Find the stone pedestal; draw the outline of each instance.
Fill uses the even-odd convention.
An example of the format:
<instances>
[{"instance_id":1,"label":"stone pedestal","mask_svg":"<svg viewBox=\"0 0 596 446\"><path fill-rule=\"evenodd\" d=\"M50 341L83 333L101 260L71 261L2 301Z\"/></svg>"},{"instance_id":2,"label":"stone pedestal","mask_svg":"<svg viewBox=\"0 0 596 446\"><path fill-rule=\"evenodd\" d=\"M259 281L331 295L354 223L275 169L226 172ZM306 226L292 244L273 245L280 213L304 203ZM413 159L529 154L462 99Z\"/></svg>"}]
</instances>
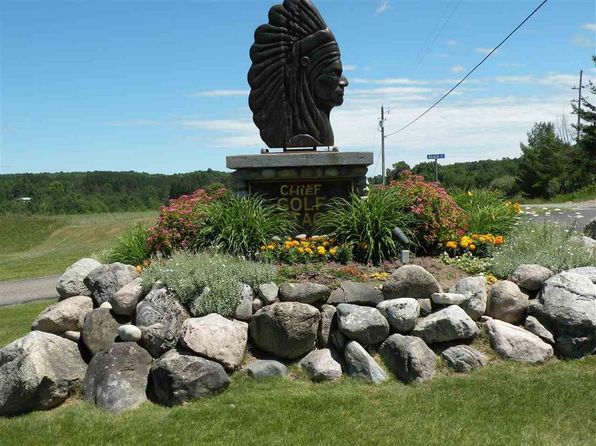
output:
<instances>
[{"instance_id":1,"label":"stone pedestal","mask_svg":"<svg viewBox=\"0 0 596 446\"><path fill-rule=\"evenodd\" d=\"M233 188L240 194L259 194L298 215L298 221L302 229L307 233L311 233L318 216L325 208L325 204L335 197L348 198L353 191L362 195L366 186L367 167L373 163L373 152L314 152L289 152L252 155L231 156L226 158L226 166L233 170Z\"/></svg>"}]
</instances>

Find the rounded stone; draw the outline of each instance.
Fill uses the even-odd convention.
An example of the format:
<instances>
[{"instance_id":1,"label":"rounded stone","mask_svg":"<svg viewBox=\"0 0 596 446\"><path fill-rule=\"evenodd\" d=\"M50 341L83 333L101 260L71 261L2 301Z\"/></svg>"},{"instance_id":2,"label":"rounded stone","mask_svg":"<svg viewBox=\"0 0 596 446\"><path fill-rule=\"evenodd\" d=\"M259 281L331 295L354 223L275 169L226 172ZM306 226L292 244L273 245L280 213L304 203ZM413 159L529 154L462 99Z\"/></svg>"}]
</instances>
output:
<instances>
[{"instance_id":1,"label":"rounded stone","mask_svg":"<svg viewBox=\"0 0 596 446\"><path fill-rule=\"evenodd\" d=\"M137 326L133 325L121 325L118 329L118 334L119 338L123 341L127 341L136 342L140 341L142 337L142 332Z\"/></svg>"}]
</instances>

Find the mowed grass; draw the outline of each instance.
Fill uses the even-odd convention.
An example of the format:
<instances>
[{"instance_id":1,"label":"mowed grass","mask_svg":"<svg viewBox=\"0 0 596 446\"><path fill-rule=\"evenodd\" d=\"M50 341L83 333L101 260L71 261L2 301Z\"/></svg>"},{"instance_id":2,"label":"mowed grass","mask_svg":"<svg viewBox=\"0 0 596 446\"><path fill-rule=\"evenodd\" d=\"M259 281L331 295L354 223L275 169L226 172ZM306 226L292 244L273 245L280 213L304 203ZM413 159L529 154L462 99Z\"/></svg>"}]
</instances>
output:
<instances>
[{"instance_id":1,"label":"mowed grass","mask_svg":"<svg viewBox=\"0 0 596 446\"><path fill-rule=\"evenodd\" d=\"M138 409L118 414L110 414L76 398L53 410L0 419L0 445L136 445L143 444L220 445L539 445L594 445L596 431L596 356L577 361L552 361L542 367L498 361L470 375L456 375L441 369L433 380L420 385L405 385L394 379L377 387L346 378L327 384L314 384L300 377L257 381L235 374L229 389L220 395L200 400L181 407L169 408L147 403ZM30 323L45 303L0 309L0 339L6 340L27 331ZM16 308L23 325L6 326L5 321L14 316Z\"/></svg>"},{"instance_id":2,"label":"mowed grass","mask_svg":"<svg viewBox=\"0 0 596 446\"><path fill-rule=\"evenodd\" d=\"M117 236L138 222L150 224L157 219L157 211L103 214L53 216L0 215L0 281L13 280L59 274L73 262L83 257L95 256L111 246Z\"/></svg>"}]
</instances>

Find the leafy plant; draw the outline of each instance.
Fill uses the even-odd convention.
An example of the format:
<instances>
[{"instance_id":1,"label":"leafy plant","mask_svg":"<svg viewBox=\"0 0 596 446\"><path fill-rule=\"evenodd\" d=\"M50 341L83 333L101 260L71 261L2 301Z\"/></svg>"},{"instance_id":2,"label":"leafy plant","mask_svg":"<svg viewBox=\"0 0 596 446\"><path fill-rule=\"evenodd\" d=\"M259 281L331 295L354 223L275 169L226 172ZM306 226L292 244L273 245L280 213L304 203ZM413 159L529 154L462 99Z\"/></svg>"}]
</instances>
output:
<instances>
[{"instance_id":1,"label":"leafy plant","mask_svg":"<svg viewBox=\"0 0 596 446\"><path fill-rule=\"evenodd\" d=\"M118 237L114 245L107 252L105 259L108 263L119 262L135 266L141 264L150 257L151 251L147 239L147 229L145 225L139 223Z\"/></svg>"},{"instance_id":2,"label":"leafy plant","mask_svg":"<svg viewBox=\"0 0 596 446\"><path fill-rule=\"evenodd\" d=\"M143 273L143 283L145 287L149 287L158 280L177 295L180 301L189 307L193 315L200 316L212 313L216 313L226 316L231 316L239 303L240 297L240 289L242 282L256 288L259 284L272 281L276 275L274 267L267 264L253 262L218 253L206 252L193 254L188 252L176 252L168 259L161 257L154 258L151 264Z\"/></svg>"},{"instance_id":3,"label":"leafy plant","mask_svg":"<svg viewBox=\"0 0 596 446\"><path fill-rule=\"evenodd\" d=\"M486 189L475 189L467 191L460 190L452 193L455 202L468 214L469 220L469 232L479 234L488 234L507 235L518 221L517 216L520 211L520 207L518 203L513 203L504 200L500 192Z\"/></svg>"},{"instance_id":4,"label":"leafy plant","mask_svg":"<svg viewBox=\"0 0 596 446\"><path fill-rule=\"evenodd\" d=\"M552 223L529 223L522 225L518 225L510 236L508 242L500 247L494 255L492 270L496 276L504 278L509 277L520 264L538 264L557 272L577 267L596 265L596 256L593 252L589 252L581 243L572 239L569 231L563 229Z\"/></svg>"},{"instance_id":5,"label":"leafy plant","mask_svg":"<svg viewBox=\"0 0 596 446\"><path fill-rule=\"evenodd\" d=\"M490 259L475 257L470 253L468 252L458 256L451 257L446 253L439 254L439 259L447 265L454 266L473 275L487 273L491 270L492 263Z\"/></svg>"},{"instance_id":6,"label":"leafy plant","mask_svg":"<svg viewBox=\"0 0 596 446\"><path fill-rule=\"evenodd\" d=\"M260 247L259 259L267 261L274 261L289 264L331 261L336 261L340 263L346 263L352 259L352 250L350 245L344 244L338 244L335 239L324 236L315 236L311 237L306 237L301 240L287 238L283 242L278 239Z\"/></svg>"},{"instance_id":7,"label":"leafy plant","mask_svg":"<svg viewBox=\"0 0 596 446\"><path fill-rule=\"evenodd\" d=\"M407 209L415 216L415 223L412 228L414 235L423 251L432 252L438 249L441 242L458 238L464 235L468 227L468 216L445 190L436 183L426 182L422 176L414 175L410 171L405 171L400 174L399 180L390 182L388 189L401 199L405 201Z\"/></svg>"},{"instance_id":8,"label":"leafy plant","mask_svg":"<svg viewBox=\"0 0 596 446\"><path fill-rule=\"evenodd\" d=\"M396 256L399 252L401 246L392 233L394 227L398 227L409 237L413 236L410 229L414 223L414 216L408 211L406 200L389 189L377 188L372 188L367 198L363 199L354 193L349 200L341 199L335 199L330 202L325 213L320 216L317 221L317 231L331 235L340 243L351 245L354 251L354 257L360 261L377 263Z\"/></svg>"},{"instance_id":9,"label":"leafy plant","mask_svg":"<svg viewBox=\"0 0 596 446\"><path fill-rule=\"evenodd\" d=\"M213 247L228 254L250 258L255 258L261 246L267 244L275 237L283 238L288 235L293 235L297 228L294 216L278 206L269 204L261 197L252 195L241 197L234 195L228 195L221 200L215 201L205 209L205 217L203 225L198 237L192 247L196 248Z\"/></svg>"}]
</instances>

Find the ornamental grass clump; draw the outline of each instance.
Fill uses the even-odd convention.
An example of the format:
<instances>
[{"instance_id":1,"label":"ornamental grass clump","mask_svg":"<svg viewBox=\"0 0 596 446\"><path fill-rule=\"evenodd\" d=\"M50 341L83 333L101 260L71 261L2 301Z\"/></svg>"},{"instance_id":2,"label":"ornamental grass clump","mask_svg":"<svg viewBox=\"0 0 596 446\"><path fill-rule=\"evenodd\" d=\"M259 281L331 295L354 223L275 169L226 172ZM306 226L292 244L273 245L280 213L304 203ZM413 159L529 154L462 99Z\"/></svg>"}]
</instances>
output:
<instances>
[{"instance_id":1,"label":"ornamental grass clump","mask_svg":"<svg viewBox=\"0 0 596 446\"><path fill-rule=\"evenodd\" d=\"M415 224L414 216L408 211L406 199L388 189L378 188L372 188L367 198L363 199L354 193L349 200L341 199L334 199L328 205L325 212L317 219L317 231L332 236L339 244L346 244L351 246L356 260L367 263L371 262L378 263L397 256L402 247L392 233L394 227L399 227L408 237L412 237L411 227Z\"/></svg>"},{"instance_id":2,"label":"ornamental grass clump","mask_svg":"<svg viewBox=\"0 0 596 446\"><path fill-rule=\"evenodd\" d=\"M412 228L414 235L418 242L421 250L427 252L436 252L440 247L441 242L458 239L466 233L469 225L469 217L443 188L436 183L426 182L422 176L415 175L408 171L402 171L397 181L392 181L387 188L406 202L407 208L415 218L415 222Z\"/></svg>"},{"instance_id":3,"label":"ornamental grass clump","mask_svg":"<svg viewBox=\"0 0 596 446\"><path fill-rule=\"evenodd\" d=\"M205 209L205 217L203 226L192 248L214 248L227 254L246 257L251 259L256 258L261 246L269 243L274 237L283 238L289 235L294 235L297 230L296 219L293 214L275 205L267 203L262 197L252 195L241 197L234 195L229 195L213 203Z\"/></svg>"},{"instance_id":4,"label":"ornamental grass clump","mask_svg":"<svg viewBox=\"0 0 596 446\"><path fill-rule=\"evenodd\" d=\"M145 288L151 287L153 283L159 280L178 297L183 304L187 305L193 315L200 316L212 313L217 313L223 316L232 316L240 300L240 294L241 284L248 284L254 288L261 284L275 280L276 274L274 267L268 264L252 262L235 257L217 253L191 253L182 251L173 253L170 258L156 257L143 273L142 277Z\"/></svg>"},{"instance_id":5,"label":"ornamental grass clump","mask_svg":"<svg viewBox=\"0 0 596 446\"><path fill-rule=\"evenodd\" d=\"M137 224L121 235L116 240L114 246L110 248L105 256L105 262L110 263L119 262L135 266L140 265L150 257L151 251L147 238L147 228L142 224Z\"/></svg>"},{"instance_id":6,"label":"ornamental grass clump","mask_svg":"<svg viewBox=\"0 0 596 446\"><path fill-rule=\"evenodd\" d=\"M596 266L596 254L588 249L578 241L573 239L570 231L562 228L555 223L529 223L516 226L506 243L494 253L492 270L497 277L508 278L518 266L524 264L537 264L558 272L578 267Z\"/></svg>"},{"instance_id":7,"label":"ornamental grass clump","mask_svg":"<svg viewBox=\"0 0 596 446\"><path fill-rule=\"evenodd\" d=\"M451 193L455 201L468 215L469 219L469 232L480 234L485 234L508 235L518 221L518 215L521 209L519 203L514 203L504 200L500 192L492 190L482 189L474 189L476 190L462 191L462 190Z\"/></svg>"}]
</instances>

